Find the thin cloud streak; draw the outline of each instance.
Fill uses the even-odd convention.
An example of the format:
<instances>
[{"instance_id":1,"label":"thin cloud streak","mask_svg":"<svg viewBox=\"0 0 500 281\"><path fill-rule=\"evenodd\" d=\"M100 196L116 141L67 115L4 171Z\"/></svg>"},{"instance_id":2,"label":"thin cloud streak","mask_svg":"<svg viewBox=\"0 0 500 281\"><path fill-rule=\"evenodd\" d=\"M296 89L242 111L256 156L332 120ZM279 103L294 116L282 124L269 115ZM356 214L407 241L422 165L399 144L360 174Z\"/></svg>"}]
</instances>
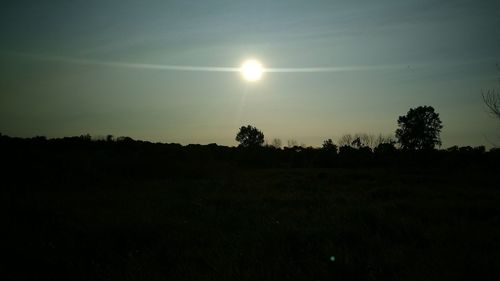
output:
<instances>
[{"instance_id":1,"label":"thin cloud streak","mask_svg":"<svg viewBox=\"0 0 500 281\"><path fill-rule=\"evenodd\" d=\"M56 56L39 55L23 53L10 53L23 57L39 60L74 64L124 68L152 70L178 71L197 72L240 72L241 68L237 67L211 66L195 66L173 65L151 64L143 63L121 62L105 61ZM410 68L432 67L436 65L429 63L414 64L376 65L342 66L336 67L310 67L288 68L264 68L262 72L269 73L309 73L332 72L347 72L364 71L387 70ZM489 61L495 58L485 58L466 61L441 63L441 66L457 66Z\"/></svg>"},{"instance_id":2,"label":"thin cloud streak","mask_svg":"<svg viewBox=\"0 0 500 281\"><path fill-rule=\"evenodd\" d=\"M131 68L140 69L160 70L181 71L213 72L238 72L240 68L228 67L221 67L199 66L192 66L170 65L165 65L151 64L141 63L119 62L103 61L93 60L62 57L46 56L40 57L36 56L37 59L67 63L79 64L84 65L91 65L111 67Z\"/></svg>"},{"instance_id":3,"label":"thin cloud streak","mask_svg":"<svg viewBox=\"0 0 500 281\"><path fill-rule=\"evenodd\" d=\"M22 53L16 53L16 55L30 58L38 60L75 64L86 65L91 65L111 67L116 67L136 69L158 70L175 71L206 72L240 72L240 67L208 66L194 66L172 65L150 64L143 63L121 62L104 61L55 56L38 55ZM378 66L354 66L332 67L317 67L295 68L265 68L262 70L266 73L304 73L327 72L365 71L372 70L395 69L404 67L400 65L382 65Z\"/></svg>"},{"instance_id":4,"label":"thin cloud streak","mask_svg":"<svg viewBox=\"0 0 500 281\"><path fill-rule=\"evenodd\" d=\"M336 72L359 71L379 70L392 69L400 69L404 67L401 65L375 65L373 66L355 66L333 67L318 67L296 68L265 68L263 72L270 73L306 73L327 72Z\"/></svg>"}]
</instances>

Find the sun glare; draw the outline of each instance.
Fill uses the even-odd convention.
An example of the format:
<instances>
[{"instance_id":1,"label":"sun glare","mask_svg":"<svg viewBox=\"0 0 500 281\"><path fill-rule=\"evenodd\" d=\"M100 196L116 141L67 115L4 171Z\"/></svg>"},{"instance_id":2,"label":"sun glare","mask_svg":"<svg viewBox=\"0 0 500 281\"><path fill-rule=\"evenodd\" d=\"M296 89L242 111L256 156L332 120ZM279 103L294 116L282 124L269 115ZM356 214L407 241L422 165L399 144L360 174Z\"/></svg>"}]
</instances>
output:
<instances>
[{"instance_id":1,"label":"sun glare","mask_svg":"<svg viewBox=\"0 0 500 281\"><path fill-rule=\"evenodd\" d=\"M259 61L251 59L252 60L248 60L244 61L240 68L240 72L242 76L246 81L253 82L259 81L262 78L264 70L263 66Z\"/></svg>"}]
</instances>

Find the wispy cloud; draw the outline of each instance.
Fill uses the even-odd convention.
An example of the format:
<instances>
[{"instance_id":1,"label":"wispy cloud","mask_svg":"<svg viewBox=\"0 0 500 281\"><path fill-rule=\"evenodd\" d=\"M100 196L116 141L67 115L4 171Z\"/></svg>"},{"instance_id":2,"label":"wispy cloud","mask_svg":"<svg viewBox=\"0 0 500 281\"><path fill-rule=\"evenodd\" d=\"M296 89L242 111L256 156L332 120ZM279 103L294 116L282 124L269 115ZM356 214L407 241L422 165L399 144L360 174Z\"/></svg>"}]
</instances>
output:
<instances>
[{"instance_id":1,"label":"wispy cloud","mask_svg":"<svg viewBox=\"0 0 500 281\"><path fill-rule=\"evenodd\" d=\"M130 62L107 61L67 57L46 55L41 55L22 53L15 53L15 55L26 58L43 61L47 61L65 63L71 64L88 65L137 69L155 70L178 71L207 72L239 72L241 67L221 66L204 66L182 65L153 64ZM399 65L362 65L358 66L347 66L325 67L312 67L278 68L265 68L263 71L267 73L302 73L325 72L336 72L359 71L394 69L402 68L405 66Z\"/></svg>"},{"instance_id":2,"label":"wispy cloud","mask_svg":"<svg viewBox=\"0 0 500 281\"><path fill-rule=\"evenodd\" d=\"M37 60L82 65L88 65L121 68L153 70L176 71L199 72L240 72L240 67L230 66L204 66L182 65L155 64L131 62L108 61L59 56L31 54L25 53L9 53L10 55ZM278 67L267 67L262 70L266 73L307 73L330 72L345 72L368 71L386 70L407 69L423 68L432 67L451 67L472 64L487 61L493 61L499 57L492 57L487 58L438 63L434 62L414 64L371 65L336 66L308 67L288 67L284 68Z\"/></svg>"}]
</instances>

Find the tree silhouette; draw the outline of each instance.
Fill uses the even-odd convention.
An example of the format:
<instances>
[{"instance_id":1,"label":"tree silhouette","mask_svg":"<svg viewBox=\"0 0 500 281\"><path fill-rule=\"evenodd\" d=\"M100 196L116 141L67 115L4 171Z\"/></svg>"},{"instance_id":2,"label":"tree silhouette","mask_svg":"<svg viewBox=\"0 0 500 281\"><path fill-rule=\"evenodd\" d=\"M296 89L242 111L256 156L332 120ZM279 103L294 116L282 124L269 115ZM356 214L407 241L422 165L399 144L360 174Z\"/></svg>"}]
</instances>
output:
<instances>
[{"instance_id":1,"label":"tree silhouette","mask_svg":"<svg viewBox=\"0 0 500 281\"><path fill-rule=\"evenodd\" d=\"M274 138L272 141L271 146L275 148L280 149L282 145L281 139L277 138Z\"/></svg>"},{"instance_id":2,"label":"tree silhouette","mask_svg":"<svg viewBox=\"0 0 500 281\"><path fill-rule=\"evenodd\" d=\"M287 141L287 147L292 148L292 147L296 147L298 146L298 142L296 140L292 139L288 140Z\"/></svg>"},{"instance_id":3,"label":"tree silhouette","mask_svg":"<svg viewBox=\"0 0 500 281\"><path fill-rule=\"evenodd\" d=\"M336 153L337 151L337 147L332 140L333 139L328 139L323 142L322 148L327 151L331 151Z\"/></svg>"},{"instance_id":4,"label":"tree silhouette","mask_svg":"<svg viewBox=\"0 0 500 281\"><path fill-rule=\"evenodd\" d=\"M351 143L351 147L352 146L356 148L358 148L362 147L361 137L360 139L360 137L356 137Z\"/></svg>"},{"instance_id":5,"label":"tree silhouette","mask_svg":"<svg viewBox=\"0 0 500 281\"><path fill-rule=\"evenodd\" d=\"M241 147L256 147L261 146L264 142L264 135L261 131L254 127L250 125L246 125L248 126L242 126L236 136L235 140L239 142Z\"/></svg>"},{"instance_id":6,"label":"tree silhouette","mask_svg":"<svg viewBox=\"0 0 500 281\"><path fill-rule=\"evenodd\" d=\"M500 118L500 93L496 93L494 89L489 89L485 91L482 91L482 97L485 104L489 110L492 115L498 118ZM497 63L497 67L500 72L500 68ZM500 82L500 78L498 81Z\"/></svg>"},{"instance_id":7,"label":"tree silhouette","mask_svg":"<svg viewBox=\"0 0 500 281\"><path fill-rule=\"evenodd\" d=\"M494 90L486 90L488 91L482 93L483 100L485 104L488 108L491 113L498 118L500 118L500 94L496 94Z\"/></svg>"},{"instance_id":8,"label":"tree silhouette","mask_svg":"<svg viewBox=\"0 0 500 281\"><path fill-rule=\"evenodd\" d=\"M341 136L338 141L338 145L341 147L342 146L351 146L353 140L353 136L350 134L346 134L342 136Z\"/></svg>"},{"instance_id":9,"label":"tree silhouette","mask_svg":"<svg viewBox=\"0 0 500 281\"><path fill-rule=\"evenodd\" d=\"M405 116L399 116L397 121L399 127L396 131L396 137L402 148L410 150L416 150L433 149L437 145L441 145L440 136L440 132L442 128L442 123L439 117L439 114L435 112L434 108L430 106L420 106L414 109L412 107Z\"/></svg>"}]
</instances>

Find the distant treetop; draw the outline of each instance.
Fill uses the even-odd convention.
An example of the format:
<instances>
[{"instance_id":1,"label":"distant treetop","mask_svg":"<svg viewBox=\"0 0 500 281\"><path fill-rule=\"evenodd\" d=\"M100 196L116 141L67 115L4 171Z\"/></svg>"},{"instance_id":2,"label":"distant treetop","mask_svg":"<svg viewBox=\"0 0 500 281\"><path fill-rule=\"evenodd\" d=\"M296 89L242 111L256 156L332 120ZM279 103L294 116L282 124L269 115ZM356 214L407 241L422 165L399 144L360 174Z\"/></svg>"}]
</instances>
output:
<instances>
[{"instance_id":1,"label":"distant treetop","mask_svg":"<svg viewBox=\"0 0 500 281\"><path fill-rule=\"evenodd\" d=\"M411 108L405 116L399 116L397 122L399 127L396 131L396 137L402 148L409 150L419 150L432 149L437 145L441 145L440 132L443 127L438 112L437 114L432 106L420 106L416 108Z\"/></svg>"},{"instance_id":2,"label":"distant treetop","mask_svg":"<svg viewBox=\"0 0 500 281\"><path fill-rule=\"evenodd\" d=\"M235 140L239 142L241 147L258 147L263 145L264 141L264 134L259 130L257 128L250 125L246 125L248 126L242 126L236 136Z\"/></svg>"}]
</instances>

